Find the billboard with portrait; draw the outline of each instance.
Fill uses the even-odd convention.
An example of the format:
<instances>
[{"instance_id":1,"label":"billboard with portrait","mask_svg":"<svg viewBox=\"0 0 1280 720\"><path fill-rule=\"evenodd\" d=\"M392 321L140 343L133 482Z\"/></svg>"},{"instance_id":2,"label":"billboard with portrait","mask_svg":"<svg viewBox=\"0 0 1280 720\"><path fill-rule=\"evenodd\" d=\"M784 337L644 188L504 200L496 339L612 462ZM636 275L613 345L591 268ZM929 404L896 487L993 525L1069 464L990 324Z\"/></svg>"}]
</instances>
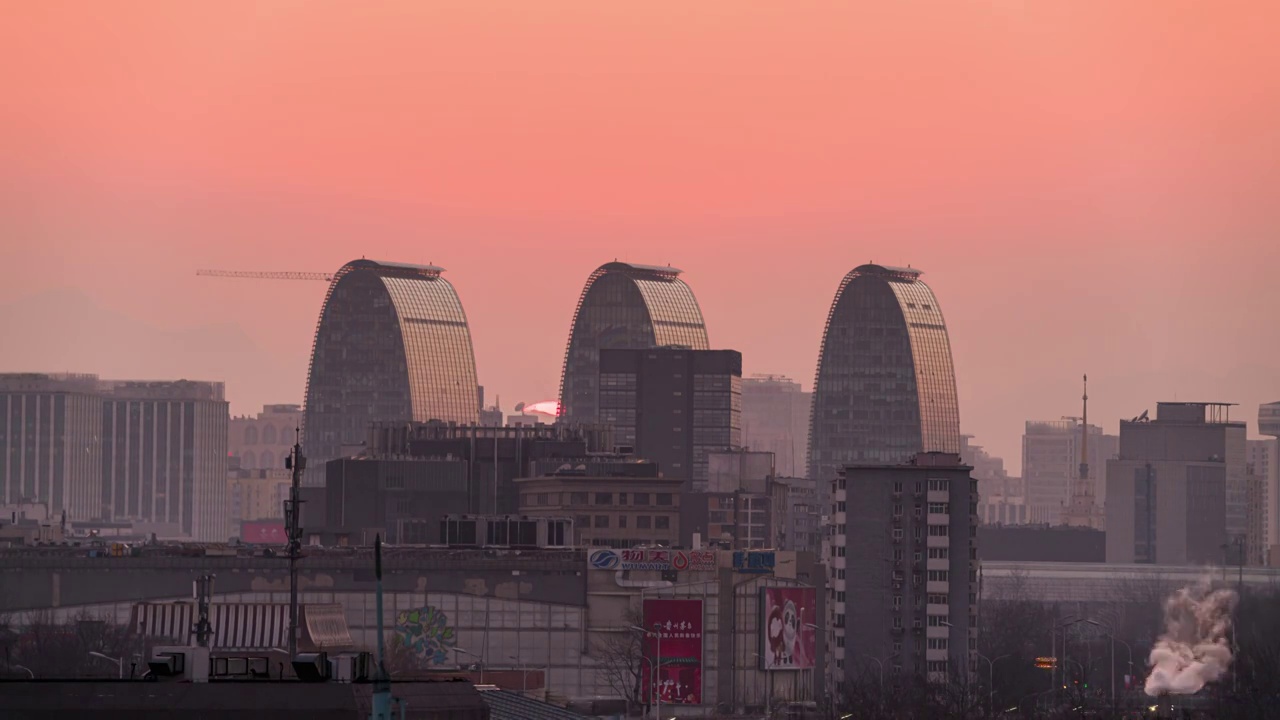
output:
<instances>
[{"instance_id":1,"label":"billboard with portrait","mask_svg":"<svg viewBox=\"0 0 1280 720\"><path fill-rule=\"evenodd\" d=\"M770 671L812 669L815 665L817 631L814 627L817 611L816 592L815 588L785 587L768 587L761 590L761 649L762 669Z\"/></svg>"},{"instance_id":2,"label":"billboard with portrait","mask_svg":"<svg viewBox=\"0 0 1280 720\"><path fill-rule=\"evenodd\" d=\"M701 599L645 599L643 605L644 627L652 632L646 633L641 675L642 697L651 704L653 698L650 682L651 670L655 662L658 670L656 688L662 704L702 704L703 604Z\"/></svg>"}]
</instances>

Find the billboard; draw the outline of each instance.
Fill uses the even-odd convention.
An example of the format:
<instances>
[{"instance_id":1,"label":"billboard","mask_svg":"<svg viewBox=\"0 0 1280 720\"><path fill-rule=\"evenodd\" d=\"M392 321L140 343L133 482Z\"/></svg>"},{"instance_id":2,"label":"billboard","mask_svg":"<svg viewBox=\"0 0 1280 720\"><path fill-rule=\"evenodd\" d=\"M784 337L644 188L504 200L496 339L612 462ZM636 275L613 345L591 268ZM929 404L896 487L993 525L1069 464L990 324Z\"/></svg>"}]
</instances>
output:
<instances>
[{"instance_id":1,"label":"billboard","mask_svg":"<svg viewBox=\"0 0 1280 720\"><path fill-rule=\"evenodd\" d=\"M588 567L595 570L680 571L702 571L715 570L717 566L717 557L715 551L701 550L634 549L617 550L609 549L593 549L588 552Z\"/></svg>"},{"instance_id":2,"label":"billboard","mask_svg":"<svg viewBox=\"0 0 1280 720\"><path fill-rule=\"evenodd\" d=\"M644 628L657 630L657 636L653 633L646 634L644 648L646 662L642 662L641 679L642 697L652 704L653 698L650 682L652 665L657 657L657 692L662 704L702 704L703 603L701 599L645 599L643 605Z\"/></svg>"},{"instance_id":3,"label":"billboard","mask_svg":"<svg viewBox=\"0 0 1280 720\"><path fill-rule=\"evenodd\" d=\"M812 669L815 665L817 631L807 625L814 625L817 611L816 590L812 588L784 587L768 587L761 590L762 633L761 644L762 669L770 671Z\"/></svg>"},{"instance_id":4,"label":"billboard","mask_svg":"<svg viewBox=\"0 0 1280 720\"><path fill-rule=\"evenodd\" d=\"M247 544L286 544L287 538L283 520L259 521L242 521L241 526L241 542Z\"/></svg>"}]
</instances>

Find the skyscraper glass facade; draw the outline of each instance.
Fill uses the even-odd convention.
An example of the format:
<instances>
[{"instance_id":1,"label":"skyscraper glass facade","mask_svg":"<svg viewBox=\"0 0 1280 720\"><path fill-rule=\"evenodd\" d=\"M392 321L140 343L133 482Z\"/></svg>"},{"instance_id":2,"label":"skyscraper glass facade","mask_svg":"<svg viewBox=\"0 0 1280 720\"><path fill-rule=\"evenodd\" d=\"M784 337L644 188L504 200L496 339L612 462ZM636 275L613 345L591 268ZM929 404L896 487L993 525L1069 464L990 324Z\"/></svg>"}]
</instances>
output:
<instances>
[{"instance_id":1,"label":"skyscraper glass facade","mask_svg":"<svg viewBox=\"0 0 1280 720\"><path fill-rule=\"evenodd\" d=\"M343 446L363 443L371 421L439 421L473 424L479 421L479 403L474 354L465 312L453 286L441 276L443 268L359 260L346 264L335 276L324 305L315 336L304 411L304 449L309 461L303 484L323 485L324 461L338 457Z\"/></svg>"},{"instance_id":2,"label":"skyscraper glass facade","mask_svg":"<svg viewBox=\"0 0 1280 720\"><path fill-rule=\"evenodd\" d=\"M601 349L642 349L672 345L704 350L709 348L706 329L700 308L689 286L679 278L681 271L670 267L647 266L613 262L601 266L589 277L576 309L566 352L560 391L560 417L563 422L596 422L599 410L599 357Z\"/></svg>"},{"instance_id":3,"label":"skyscraper glass facade","mask_svg":"<svg viewBox=\"0 0 1280 720\"><path fill-rule=\"evenodd\" d=\"M826 325L816 373L810 432L809 472L822 492L846 464L903 463L920 451L959 453L961 444L954 370L947 332L940 307L931 289L919 280L920 270L863 264L846 275L836 293Z\"/></svg>"}]
</instances>

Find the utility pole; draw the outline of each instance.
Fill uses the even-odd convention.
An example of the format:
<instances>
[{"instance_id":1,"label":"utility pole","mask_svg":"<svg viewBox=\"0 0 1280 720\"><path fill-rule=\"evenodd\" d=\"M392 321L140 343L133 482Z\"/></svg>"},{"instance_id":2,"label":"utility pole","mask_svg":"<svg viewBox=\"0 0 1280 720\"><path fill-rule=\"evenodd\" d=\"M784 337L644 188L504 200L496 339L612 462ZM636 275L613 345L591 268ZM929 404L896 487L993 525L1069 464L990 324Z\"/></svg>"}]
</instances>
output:
<instances>
[{"instance_id":1,"label":"utility pole","mask_svg":"<svg viewBox=\"0 0 1280 720\"><path fill-rule=\"evenodd\" d=\"M291 483L289 500L285 503L285 512L290 581L290 612L288 647L290 658L297 657L297 642L299 631L298 578L297 564L301 554L301 541L302 537L301 516L300 483L306 460L301 451L300 438L300 430L295 429L295 442L290 456L286 458L286 468L292 471Z\"/></svg>"},{"instance_id":2,"label":"utility pole","mask_svg":"<svg viewBox=\"0 0 1280 720\"><path fill-rule=\"evenodd\" d=\"M210 600L213 593L213 583L216 576L212 574L206 574L199 577L195 584L195 598L197 602L197 619L193 626L192 631L196 638L196 642L199 647L208 648L212 629L209 619L209 610Z\"/></svg>"}]
</instances>

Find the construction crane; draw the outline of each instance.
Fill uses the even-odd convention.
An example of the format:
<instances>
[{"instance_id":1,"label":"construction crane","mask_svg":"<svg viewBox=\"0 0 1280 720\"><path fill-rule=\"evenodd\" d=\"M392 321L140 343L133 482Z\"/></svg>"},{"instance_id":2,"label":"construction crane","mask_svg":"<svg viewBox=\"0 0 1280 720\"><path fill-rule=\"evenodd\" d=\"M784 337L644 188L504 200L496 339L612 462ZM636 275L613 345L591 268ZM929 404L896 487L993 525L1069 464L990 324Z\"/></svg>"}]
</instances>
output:
<instances>
[{"instance_id":1,"label":"construction crane","mask_svg":"<svg viewBox=\"0 0 1280 720\"><path fill-rule=\"evenodd\" d=\"M282 271L278 272L246 271L236 271L200 269L196 271L196 276L255 279L320 281L331 282L335 276L330 273Z\"/></svg>"}]
</instances>

